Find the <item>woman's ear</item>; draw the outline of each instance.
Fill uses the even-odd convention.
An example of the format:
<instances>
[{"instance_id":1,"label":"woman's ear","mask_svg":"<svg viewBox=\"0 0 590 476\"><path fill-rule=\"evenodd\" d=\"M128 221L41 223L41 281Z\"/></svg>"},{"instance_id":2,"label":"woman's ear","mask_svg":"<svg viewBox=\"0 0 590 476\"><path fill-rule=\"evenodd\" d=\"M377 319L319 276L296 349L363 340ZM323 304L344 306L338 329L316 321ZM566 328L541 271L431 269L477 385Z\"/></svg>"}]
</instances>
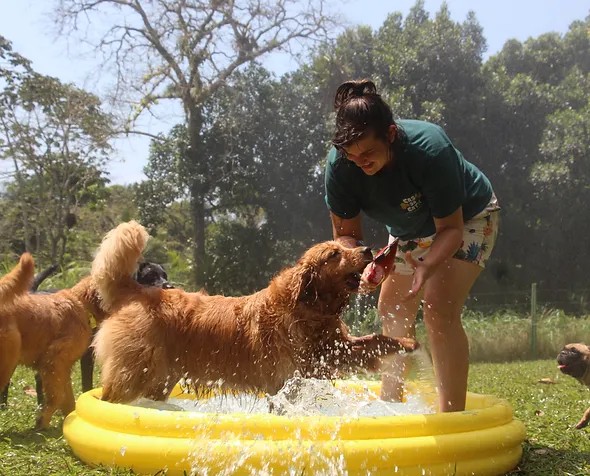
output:
<instances>
[{"instance_id":1,"label":"woman's ear","mask_svg":"<svg viewBox=\"0 0 590 476\"><path fill-rule=\"evenodd\" d=\"M390 143L393 143L395 140L397 136L397 127L395 124L391 124L389 127L388 132L388 138Z\"/></svg>"}]
</instances>

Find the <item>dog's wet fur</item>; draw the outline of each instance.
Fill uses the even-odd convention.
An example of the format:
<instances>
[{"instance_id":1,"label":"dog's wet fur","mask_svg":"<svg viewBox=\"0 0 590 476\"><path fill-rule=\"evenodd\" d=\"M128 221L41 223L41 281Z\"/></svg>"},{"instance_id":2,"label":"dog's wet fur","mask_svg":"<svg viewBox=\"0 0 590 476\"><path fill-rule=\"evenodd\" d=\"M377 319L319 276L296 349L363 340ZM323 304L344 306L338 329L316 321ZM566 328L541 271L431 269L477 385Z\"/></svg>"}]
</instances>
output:
<instances>
[{"instance_id":1,"label":"dog's wet fur","mask_svg":"<svg viewBox=\"0 0 590 476\"><path fill-rule=\"evenodd\" d=\"M91 313L99 324L108 316L101 304L101 300L90 277L85 277L71 289L38 291L39 284L56 270L53 266L34 276L34 259L26 252L12 271L0 279L0 390L0 405L6 407L10 378L17 365L25 365L36 370L37 395L40 409L36 424L36 429L44 429L49 426L52 415L59 409L65 415L73 410L75 404L71 381L71 369L76 360L81 359L82 366L83 388L86 392L92 387L92 371L93 365L92 352L88 350L92 333L89 317ZM140 264L138 271L144 270L138 277L144 285L172 288L161 265L149 262Z\"/></svg>"},{"instance_id":2,"label":"dog's wet fur","mask_svg":"<svg viewBox=\"0 0 590 476\"><path fill-rule=\"evenodd\" d=\"M75 402L70 377L72 365L79 359L87 348L91 337L91 328L82 296L90 294L89 281L82 282L72 288L49 294L28 293L33 281L34 264L32 256L27 253L21 256L19 264L7 275L0 280L0 327L0 388L5 389L17 365L24 365L35 369L41 377L45 398L37 419L36 428L43 429L48 427L52 416L56 410L61 410L64 415L74 410Z\"/></svg>"},{"instance_id":3,"label":"dog's wet fur","mask_svg":"<svg viewBox=\"0 0 590 476\"><path fill-rule=\"evenodd\" d=\"M140 397L165 400L178 380L185 376L197 385L215 384L223 389L263 391L274 395L297 370L303 376L330 378L361 369L379 371L384 359L393 354L416 349L418 345L414 339L388 337L383 335L351 336L341 317L351 294L358 291L361 273L373 257L368 247L347 248L335 241L320 243L308 249L294 266L284 269L273 278L267 287L251 295L238 297L211 295L201 292L191 293L178 289L144 288L129 277L150 238L145 229L135 221L119 225L106 235L93 263L91 274L110 316L101 326L93 342L97 359L102 367L103 399L114 402L128 402Z\"/></svg>"}]
</instances>

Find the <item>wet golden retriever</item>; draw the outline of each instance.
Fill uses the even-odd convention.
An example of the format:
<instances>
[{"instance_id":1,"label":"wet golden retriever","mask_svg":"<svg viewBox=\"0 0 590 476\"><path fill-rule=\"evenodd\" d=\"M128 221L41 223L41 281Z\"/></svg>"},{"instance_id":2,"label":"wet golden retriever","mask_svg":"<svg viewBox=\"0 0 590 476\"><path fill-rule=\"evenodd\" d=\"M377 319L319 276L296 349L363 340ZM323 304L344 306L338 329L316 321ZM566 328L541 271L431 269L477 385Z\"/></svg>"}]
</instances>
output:
<instances>
[{"instance_id":1,"label":"wet golden retriever","mask_svg":"<svg viewBox=\"0 0 590 476\"><path fill-rule=\"evenodd\" d=\"M100 327L93 343L97 359L102 366L103 399L114 402L127 402L142 396L157 400L166 399L177 381L186 375L197 385L219 385L222 389L255 390L275 394L297 370L304 376L328 377L358 369L377 370L386 355L416 349L418 344L412 339L371 335L360 337L351 336L340 316L352 293L358 290L360 274L373 257L367 247L347 248L334 241L318 244L307 250L294 267L286 268L274 277L266 288L248 296L234 297L141 287L129 277L143 251L149 236L142 226L132 221L118 226L107 234L94 260L91 275L103 300L101 305L112 314Z\"/></svg>"},{"instance_id":2,"label":"wet golden retriever","mask_svg":"<svg viewBox=\"0 0 590 476\"><path fill-rule=\"evenodd\" d=\"M87 306L93 308L98 302L98 295L91 288L92 281L88 278L83 280L72 288L49 294L34 294L27 292L33 280L34 266L33 258L28 254L24 254L15 268L0 281L0 389L4 389L17 365L22 364L37 370L42 379L45 398L36 421L36 428L40 429L47 428L55 411L60 409L65 416L74 410L75 404L70 375L73 364L80 358L90 343L91 331Z\"/></svg>"}]
</instances>

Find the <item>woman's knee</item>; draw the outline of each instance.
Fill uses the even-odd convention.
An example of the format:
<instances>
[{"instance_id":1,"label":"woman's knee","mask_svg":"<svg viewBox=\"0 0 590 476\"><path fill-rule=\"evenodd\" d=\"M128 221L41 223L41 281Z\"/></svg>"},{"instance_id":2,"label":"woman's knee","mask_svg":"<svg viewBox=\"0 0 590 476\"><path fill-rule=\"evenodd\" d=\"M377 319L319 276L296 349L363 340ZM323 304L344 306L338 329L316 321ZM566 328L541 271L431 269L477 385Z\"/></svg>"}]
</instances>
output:
<instances>
[{"instance_id":1,"label":"woman's knee","mask_svg":"<svg viewBox=\"0 0 590 476\"><path fill-rule=\"evenodd\" d=\"M453 306L433 303L425 300L423 307L423 317L425 326L429 334L447 334L451 332L457 332L460 328L461 332L463 329L461 320L462 314L462 306Z\"/></svg>"}]
</instances>

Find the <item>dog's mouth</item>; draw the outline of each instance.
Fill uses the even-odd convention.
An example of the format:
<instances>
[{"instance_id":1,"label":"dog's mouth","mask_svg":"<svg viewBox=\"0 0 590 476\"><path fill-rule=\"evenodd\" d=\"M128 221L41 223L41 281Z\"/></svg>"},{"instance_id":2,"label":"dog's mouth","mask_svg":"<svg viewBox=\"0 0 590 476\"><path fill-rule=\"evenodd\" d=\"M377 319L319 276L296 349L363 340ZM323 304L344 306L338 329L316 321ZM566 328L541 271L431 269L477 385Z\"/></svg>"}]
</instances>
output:
<instances>
[{"instance_id":1,"label":"dog's mouth","mask_svg":"<svg viewBox=\"0 0 590 476\"><path fill-rule=\"evenodd\" d=\"M584 372L578 364L578 362L571 362L570 360L575 356L570 353L568 354L562 353L558 356L557 363L557 367L562 373L578 378Z\"/></svg>"},{"instance_id":2,"label":"dog's mouth","mask_svg":"<svg viewBox=\"0 0 590 476\"><path fill-rule=\"evenodd\" d=\"M356 290L359 288L361 279L361 273L359 272L355 272L348 274L345 280L346 287L350 290Z\"/></svg>"},{"instance_id":3,"label":"dog's mouth","mask_svg":"<svg viewBox=\"0 0 590 476\"><path fill-rule=\"evenodd\" d=\"M572 368L572 367L571 363L568 364L566 360L562 359L558 359L557 362L557 368L563 372L565 374L571 372Z\"/></svg>"},{"instance_id":4,"label":"dog's mouth","mask_svg":"<svg viewBox=\"0 0 590 476\"><path fill-rule=\"evenodd\" d=\"M571 366L572 365L562 364L558 364L557 368L558 366L559 371L565 375L572 376L570 377L578 378L582 376L584 372Z\"/></svg>"}]
</instances>

